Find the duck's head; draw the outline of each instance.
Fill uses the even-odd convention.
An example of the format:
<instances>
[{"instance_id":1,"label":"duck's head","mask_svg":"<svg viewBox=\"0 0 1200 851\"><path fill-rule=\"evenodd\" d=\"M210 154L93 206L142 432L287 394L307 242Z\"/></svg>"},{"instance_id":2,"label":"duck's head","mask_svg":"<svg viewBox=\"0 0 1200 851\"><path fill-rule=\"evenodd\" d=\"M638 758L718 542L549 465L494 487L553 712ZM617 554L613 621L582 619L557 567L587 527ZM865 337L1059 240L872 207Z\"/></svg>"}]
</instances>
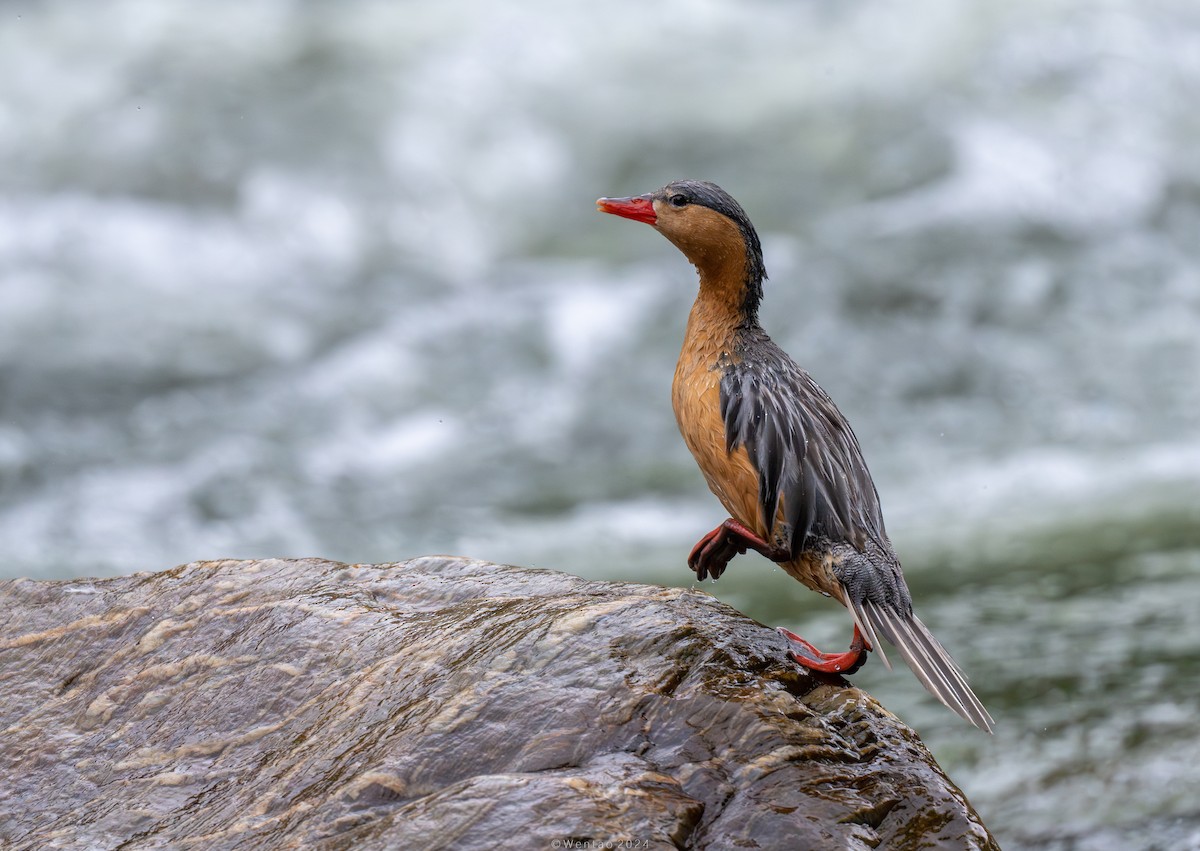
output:
<instances>
[{"instance_id":1,"label":"duck's head","mask_svg":"<svg viewBox=\"0 0 1200 851\"><path fill-rule=\"evenodd\" d=\"M756 231L739 203L717 185L706 181L678 180L650 194L621 198L600 198L596 204L600 211L650 224L680 249L700 272L702 287L737 290L750 314L754 313L762 294L762 282L766 277L761 247Z\"/></svg>"}]
</instances>

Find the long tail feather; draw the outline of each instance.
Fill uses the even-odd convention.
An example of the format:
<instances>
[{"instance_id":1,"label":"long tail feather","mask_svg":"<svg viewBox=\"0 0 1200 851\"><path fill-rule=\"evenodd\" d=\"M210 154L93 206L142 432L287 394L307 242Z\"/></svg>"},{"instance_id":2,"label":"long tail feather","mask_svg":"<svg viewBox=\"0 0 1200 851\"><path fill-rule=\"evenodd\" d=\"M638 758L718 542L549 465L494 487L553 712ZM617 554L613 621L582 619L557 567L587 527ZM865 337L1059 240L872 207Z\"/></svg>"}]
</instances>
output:
<instances>
[{"instance_id":1,"label":"long tail feather","mask_svg":"<svg viewBox=\"0 0 1200 851\"><path fill-rule=\"evenodd\" d=\"M967 683L965 675L946 650L915 614L904 615L892 608L869 600L851 603L850 608L862 631L877 651L882 651L876 637L880 635L894 645L926 689L946 706L977 727L991 733L995 722Z\"/></svg>"},{"instance_id":2,"label":"long tail feather","mask_svg":"<svg viewBox=\"0 0 1200 851\"><path fill-rule=\"evenodd\" d=\"M872 621L868 618L861 605L850 602L849 609L861 633L867 640L873 652L877 653L880 659L888 669L892 671L892 665L883 648L882 642L880 642Z\"/></svg>"}]
</instances>

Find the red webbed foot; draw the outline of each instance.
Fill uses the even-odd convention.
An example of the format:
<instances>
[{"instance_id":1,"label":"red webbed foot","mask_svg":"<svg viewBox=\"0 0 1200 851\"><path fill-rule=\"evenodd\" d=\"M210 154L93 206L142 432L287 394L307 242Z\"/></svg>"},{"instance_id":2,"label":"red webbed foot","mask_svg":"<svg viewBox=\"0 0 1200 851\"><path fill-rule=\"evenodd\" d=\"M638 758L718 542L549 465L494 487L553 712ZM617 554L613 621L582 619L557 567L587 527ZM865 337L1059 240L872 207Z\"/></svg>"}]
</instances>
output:
<instances>
[{"instance_id":1,"label":"red webbed foot","mask_svg":"<svg viewBox=\"0 0 1200 851\"><path fill-rule=\"evenodd\" d=\"M702 582L709 575L715 580L720 577L733 557L752 549L774 561L784 561L791 557L786 550L771 545L739 522L730 518L704 536L693 548L688 558L688 565Z\"/></svg>"},{"instance_id":2,"label":"red webbed foot","mask_svg":"<svg viewBox=\"0 0 1200 851\"><path fill-rule=\"evenodd\" d=\"M776 630L792 643L794 649L787 654L797 663L811 670L828 673L851 674L857 671L867 661L867 653L872 649L869 643L864 639L856 624L849 651L841 653L829 653L821 651L799 636L781 627Z\"/></svg>"}]
</instances>

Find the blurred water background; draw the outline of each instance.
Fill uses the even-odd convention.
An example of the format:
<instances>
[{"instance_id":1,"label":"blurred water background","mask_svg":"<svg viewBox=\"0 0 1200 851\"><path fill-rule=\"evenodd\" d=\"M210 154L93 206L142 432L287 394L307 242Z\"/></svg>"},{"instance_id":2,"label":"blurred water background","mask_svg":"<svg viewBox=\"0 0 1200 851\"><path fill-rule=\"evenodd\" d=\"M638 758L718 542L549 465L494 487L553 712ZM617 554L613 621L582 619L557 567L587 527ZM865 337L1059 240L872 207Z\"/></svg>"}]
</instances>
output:
<instances>
[{"instance_id":1,"label":"blurred water background","mask_svg":"<svg viewBox=\"0 0 1200 851\"><path fill-rule=\"evenodd\" d=\"M668 387L696 278L679 253L649 228L595 213L596 196L643 193L681 176L716 180L742 202L763 235L769 274L763 324L829 390L857 428L922 614L962 662L1000 725L991 739L968 728L926 696L912 676L873 663L855 679L922 734L1007 849L1200 849L1200 380L1200 4L1186 0L683 2L239 2L11 0L0 5L0 573L43 577L125 573L205 558L315 555L363 563L441 551L609 578L689 585L685 556L694 539L724 518L675 432ZM755 617L836 647L850 637L847 615L750 555L708 589Z\"/></svg>"}]
</instances>

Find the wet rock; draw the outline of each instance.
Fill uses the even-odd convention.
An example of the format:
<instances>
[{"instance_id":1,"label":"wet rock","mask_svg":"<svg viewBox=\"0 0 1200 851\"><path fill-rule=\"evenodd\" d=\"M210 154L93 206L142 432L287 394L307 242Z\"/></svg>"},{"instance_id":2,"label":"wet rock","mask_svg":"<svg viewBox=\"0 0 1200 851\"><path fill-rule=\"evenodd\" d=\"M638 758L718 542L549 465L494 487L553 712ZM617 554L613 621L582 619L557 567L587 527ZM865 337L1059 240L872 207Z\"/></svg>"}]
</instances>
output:
<instances>
[{"instance_id":1,"label":"wet rock","mask_svg":"<svg viewBox=\"0 0 1200 851\"><path fill-rule=\"evenodd\" d=\"M502 847L567 848L572 840L627 841L630 848L995 848L994 842L959 790L944 775L915 735L863 693L835 679L815 679L786 662L783 639L702 592L596 581L454 558L422 558L392 565L345 565L317 560L222 561L106 580L0 582L0 847L137 849L163 847L368 849Z\"/></svg>"}]
</instances>

